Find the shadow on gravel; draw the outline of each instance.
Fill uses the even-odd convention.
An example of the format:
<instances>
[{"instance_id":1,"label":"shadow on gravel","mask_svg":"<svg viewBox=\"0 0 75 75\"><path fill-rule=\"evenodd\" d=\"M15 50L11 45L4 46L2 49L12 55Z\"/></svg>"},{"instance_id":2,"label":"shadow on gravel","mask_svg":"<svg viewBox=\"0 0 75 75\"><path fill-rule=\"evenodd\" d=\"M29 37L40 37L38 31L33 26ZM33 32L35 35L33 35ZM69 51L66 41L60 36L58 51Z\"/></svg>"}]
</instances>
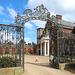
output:
<instances>
[{"instance_id":1,"label":"shadow on gravel","mask_svg":"<svg viewBox=\"0 0 75 75\"><path fill-rule=\"evenodd\" d=\"M27 64L31 64L39 66L47 67L51 67L47 64L49 63L36 63L26 62Z\"/></svg>"},{"instance_id":2,"label":"shadow on gravel","mask_svg":"<svg viewBox=\"0 0 75 75\"><path fill-rule=\"evenodd\" d=\"M49 64L48 66L48 63L38 63L26 62L28 64L37 65L38 66L49 67L51 68ZM65 70L75 74L75 68L68 68L70 69L65 69Z\"/></svg>"},{"instance_id":3,"label":"shadow on gravel","mask_svg":"<svg viewBox=\"0 0 75 75\"><path fill-rule=\"evenodd\" d=\"M68 65L69 64L67 64L65 68L65 70L69 71L70 72L75 74L75 63L72 63ZM69 66L67 68L67 65Z\"/></svg>"},{"instance_id":4,"label":"shadow on gravel","mask_svg":"<svg viewBox=\"0 0 75 75\"><path fill-rule=\"evenodd\" d=\"M70 72L75 74L75 68L71 68L67 69L64 69Z\"/></svg>"}]
</instances>

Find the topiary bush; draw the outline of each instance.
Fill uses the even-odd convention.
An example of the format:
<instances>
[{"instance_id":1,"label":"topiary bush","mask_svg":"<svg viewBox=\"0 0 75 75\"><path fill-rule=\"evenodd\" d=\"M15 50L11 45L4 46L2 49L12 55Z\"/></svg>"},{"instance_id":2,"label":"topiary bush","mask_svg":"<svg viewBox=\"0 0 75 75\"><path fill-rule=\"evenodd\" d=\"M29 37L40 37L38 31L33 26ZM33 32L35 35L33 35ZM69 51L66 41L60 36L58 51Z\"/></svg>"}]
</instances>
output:
<instances>
[{"instance_id":1,"label":"topiary bush","mask_svg":"<svg viewBox=\"0 0 75 75\"><path fill-rule=\"evenodd\" d=\"M16 67L16 63L20 60L14 58L8 57L4 57L0 58L0 68L4 68L11 67Z\"/></svg>"}]
</instances>

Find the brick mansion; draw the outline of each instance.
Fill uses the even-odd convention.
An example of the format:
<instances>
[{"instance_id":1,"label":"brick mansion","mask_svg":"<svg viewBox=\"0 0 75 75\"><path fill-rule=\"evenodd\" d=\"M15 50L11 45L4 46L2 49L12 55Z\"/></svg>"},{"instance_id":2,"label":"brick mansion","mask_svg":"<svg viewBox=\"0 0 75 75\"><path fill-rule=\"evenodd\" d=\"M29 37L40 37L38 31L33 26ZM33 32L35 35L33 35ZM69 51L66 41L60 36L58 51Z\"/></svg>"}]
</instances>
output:
<instances>
[{"instance_id":1,"label":"brick mansion","mask_svg":"<svg viewBox=\"0 0 75 75\"><path fill-rule=\"evenodd\" d=\"M52 21L50 24L46 23L45 28L38 28L37 31L37 53L41 55L48 56L49 56L50 52L50 42L49 44L50 40L49 42L50 36L49 34L50 30L50 26L52 25ZM60 21L63 27L63 32L68 33L72 33L72 31L75 25L74 23L63 20L62 21L62 16L61 15L57 15L53 17L53 19L57 19L58 20L58 24L60 24ZM57 49L57 45L55 45L54 48Z\"/></svg>"}]
</instances>

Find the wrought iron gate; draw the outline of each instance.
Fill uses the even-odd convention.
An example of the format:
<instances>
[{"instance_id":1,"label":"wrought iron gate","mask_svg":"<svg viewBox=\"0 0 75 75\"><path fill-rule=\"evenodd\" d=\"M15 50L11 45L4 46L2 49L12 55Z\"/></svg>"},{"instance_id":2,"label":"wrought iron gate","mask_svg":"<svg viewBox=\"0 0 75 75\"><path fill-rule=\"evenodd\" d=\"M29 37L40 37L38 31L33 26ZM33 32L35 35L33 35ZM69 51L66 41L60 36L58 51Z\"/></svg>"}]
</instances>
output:
<instances>
[{"instance_id":1,"label":"wrought iron gate","mask_svg":"<svg viewBox=\"0 0 75 75\"><path fill-rule=\"evenodd\" d=\"M67 63L72 62L70 63L75 62L75 41L74 37L75 39L75 34L71 33L67 33L63 32L63 24L62 26L61 21L60 19L60 24L58 24L58 20L56 18L56 21L52 19L53 21L52 20L52 25L50 27L50 35L49 33L50 37L50 56L52 57L53 55L53 60L50 59L50 64L54 67L58 67L58 64L61 63Z\"/></svg>"},{"instance_id":2,"label":"wrought iron gate","mask_svg":"<svg viewBox=\"0 0 75 75\"><path fill-rule=\"evenodd\" d=\"M23 66L23 37L24 35L23 35L23 25L13 25L13 24L10 24L10 25L4 25L4 24L0 24L0 58L4 58L4 57L7 57L7 60L9 57L10 59L13 58L14 61L14 63L13 63L13 61L10 61L10 63L12 63L11 66L8 66L8 67L12 67L12 65L14 66ZM6 62L6 61L4 62L5 59L4 60L2 59L2 61L0 61L0 62L3 62L9 64L9 61ZM4 64L2 63L4 65ZM14 64L14 65L13 64ZM4 67L4 66L3 66Z\"/></svg>"}]
</instances>

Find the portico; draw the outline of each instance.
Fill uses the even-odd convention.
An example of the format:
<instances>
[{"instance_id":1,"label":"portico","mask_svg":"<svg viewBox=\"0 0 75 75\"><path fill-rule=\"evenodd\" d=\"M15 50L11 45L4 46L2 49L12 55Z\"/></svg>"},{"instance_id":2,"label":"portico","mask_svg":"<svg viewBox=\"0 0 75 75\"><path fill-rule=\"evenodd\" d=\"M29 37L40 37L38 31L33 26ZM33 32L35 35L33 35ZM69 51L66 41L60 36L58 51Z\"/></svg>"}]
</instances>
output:
<instances>
[{"instance_id":1,"label":"portico","mask_svg":"<svg viewBox=\"0 0 75 75\"><path fill-rule=\"evenodd\" d=\"M41 55L48 56L49 56L49 37L48 36L46 37L42 37L41 40Z\"/></svg>"}]
</instances>

